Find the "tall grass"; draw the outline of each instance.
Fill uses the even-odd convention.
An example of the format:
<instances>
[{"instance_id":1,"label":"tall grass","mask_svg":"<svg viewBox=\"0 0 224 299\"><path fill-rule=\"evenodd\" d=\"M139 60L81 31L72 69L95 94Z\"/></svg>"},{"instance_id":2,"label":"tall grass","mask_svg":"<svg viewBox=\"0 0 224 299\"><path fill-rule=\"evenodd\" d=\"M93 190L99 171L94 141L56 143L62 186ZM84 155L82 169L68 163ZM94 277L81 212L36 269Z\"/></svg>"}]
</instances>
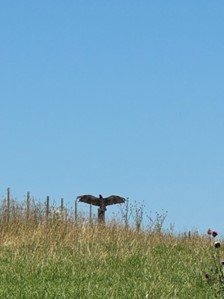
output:
<instances>
[{"instance_id":1,"label":"tall grass","mask_svg":"<svg viewBox=\"0 0 224 299\"><path fill-rule=\"evenodd\" d=\"M205 236L194 235L186 236L175 236L168 232L136 229L114 222L103 225L69 217L54 216L46 218L46 214L41 204L33 203L30 207L29 218L19 204L14 211L14 217L4 219L5 211L3 207L0 228L0 298L48 298L79 298L83 299L112 298L123 299L146 298L176 298L180 299L191 298L217 298L213 288L209 285L204 277L204 272L212 267L210 240Z\"/></svg>"}]
</instances>

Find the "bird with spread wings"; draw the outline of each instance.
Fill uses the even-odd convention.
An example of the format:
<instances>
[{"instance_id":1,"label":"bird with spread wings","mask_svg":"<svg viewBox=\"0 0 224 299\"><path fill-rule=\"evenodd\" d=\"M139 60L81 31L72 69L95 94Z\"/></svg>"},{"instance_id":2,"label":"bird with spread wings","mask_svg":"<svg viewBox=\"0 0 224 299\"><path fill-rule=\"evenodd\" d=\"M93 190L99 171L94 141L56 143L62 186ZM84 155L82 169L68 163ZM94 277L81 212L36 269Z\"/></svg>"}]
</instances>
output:
<instances>
[{"instance_id":1,"label":"bird with spread wings","mask_svg":"<svg viewBox=\"0 0 224 299\"><path fill-rule=\"evenodd\" d=\"M120 196L114 195L112 195L108 197L102 197L102 195L99 195L99 197L96 197L92 195L82 195L77 197L77 200L78 198L80 202L82 202L90 204L101 207L103 204L103 206L112 205L116 204L123 203L127 200L126 199Z\"/></svg>"}]
</instances>

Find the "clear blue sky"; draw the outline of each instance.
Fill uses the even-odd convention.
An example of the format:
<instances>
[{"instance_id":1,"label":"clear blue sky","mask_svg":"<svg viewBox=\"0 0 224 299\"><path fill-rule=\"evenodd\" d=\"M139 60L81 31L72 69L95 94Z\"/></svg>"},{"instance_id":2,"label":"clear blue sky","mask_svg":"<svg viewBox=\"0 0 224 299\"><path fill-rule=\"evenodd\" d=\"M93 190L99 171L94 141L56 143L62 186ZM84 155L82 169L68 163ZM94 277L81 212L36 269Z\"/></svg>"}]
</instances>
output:
<instances>
[{"instance_id":1,"label":"clear blue sky","mask_svg":"<svg viewBox=\"0 0 224 299\"><path fill-rule=\"evenodd\" d=\"M173 224L178 231L196 229L203 231L210 227L224 233L224 36L224 1L214 1L117 1L58 1L54 0L24 1L3 1L0 5L0 124L1 149L0 162L0 198L4 198L7 187L11 187L14 196L22 200L28 190L36 198L44 199L47 194L56 201L64 196L65 202L72 202L77 195L84 194L104 195L117 194L127 197L133 202L144 202L147 211L158 212L168 210L166 225Z\"/></svg>"}]
</instances>

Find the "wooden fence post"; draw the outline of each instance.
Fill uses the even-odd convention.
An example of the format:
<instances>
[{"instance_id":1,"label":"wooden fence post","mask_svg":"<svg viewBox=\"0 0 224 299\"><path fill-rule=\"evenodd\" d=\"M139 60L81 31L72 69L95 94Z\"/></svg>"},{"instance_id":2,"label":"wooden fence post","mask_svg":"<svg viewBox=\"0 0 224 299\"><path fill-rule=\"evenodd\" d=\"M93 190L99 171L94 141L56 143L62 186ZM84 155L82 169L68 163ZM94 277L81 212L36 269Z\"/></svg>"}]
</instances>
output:
<instances>
[{"instance_id":1,"label":"wooden fence post","mask_svg":"<svg viewBox=\"0 0 224 299\"><path fill-rule=\"evenodd\" d=\"M10 218L10 188L7 188L7 222L9 222Z\"/></svg>"},{"instance_id":2,"label":"wooden fence post","mask_svg":"<svg viewBox=\"0 0 224 299\"><path fill-rule=\"evenodd\" d=\"M27 203L26 212L26 220L29 220L30 216L30 192L27 192L27 198L26 205Z\"/></svg>"},{"instance_id":3,"label":"wooden fence post","mask_svg":"<svg viewBox=\"0 0 224 299\"><path fill-rule=\"evenodd\" d=\"M64 200L65 199L61 198L61 215L63 215L64 209Z\"/></svg>"},{"instance_id":4,"label":"wooden fence post","mask_svg":"<svg viewBox=\"0 0 224 299\"><path fill-rule=\"evenodd\" d=\"M90 223L92 223L92 204L90 202L90 206L89 219Z\"/></svg>"},{"instance_id":5,"label":"wooden fence post","mask_svg":"<svg viewBox=\"0 0 224 299\"><path fill-rule=\"evenodd\" d=\"M64 200L65 199L61 198L61 206L60 210L61 208L60 214L61 212L60 218L61 220L65 220L66 218L64 204Z\"/></svg>"},{"instance_id":6,"label":"wooden fence post","mask_svg":"<svg viewBox=\"0 0 224 299\"><path fill-rule=\"evenodd\" d=\"M78 217L77 206L77 199L75 199L75 222L76 222Z\"/></svg>"},{"instance_id":7,"label":"wooden fence post","mask_svg":"<svg viewBox=\"0 0 224 299\"><path fill-rule=\"evenodd\" d=\"M129 214L128 216L129 208L129 203L127 198L126 200L125 215L125 227L128 228L128 218Z\"/></svg>"},{"instance_id":8,"label":"wooden fence post","mask_svg":"<svg viewBox=\"0 0 224 299\"><path fill-rule=\"evenodd\" d=\"M49 216L49 203L50 199L48 195L46 198L46 220L48 220Z\"/></svg>"}]
</instances>

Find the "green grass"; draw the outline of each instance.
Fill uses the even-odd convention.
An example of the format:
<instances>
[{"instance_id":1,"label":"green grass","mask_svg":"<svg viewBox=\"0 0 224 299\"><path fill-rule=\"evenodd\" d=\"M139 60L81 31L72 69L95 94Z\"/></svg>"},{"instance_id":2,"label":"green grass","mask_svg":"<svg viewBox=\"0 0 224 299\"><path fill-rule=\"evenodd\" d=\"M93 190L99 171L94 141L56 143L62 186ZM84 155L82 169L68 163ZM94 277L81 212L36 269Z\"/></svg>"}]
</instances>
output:
<instances>
[{"instance_id":1,"label":"green grass","mask_svg":"<svg viewBox=\"0 0 224 299\"><path fill-rule=\"evenodd\" d=\"M194 299L217 298L213 288L208 285L204 277L204 272L212 267L211 248L209 240L205 237L200 236L184 237L176 237L168 234L136 231L114 224L104 226L75 223L69 220L65 221L56 220L49 223L37 224L31 221L18 220L11 223L0 223L0 298L16 298L45 299L79 298L83 299L112 298L122 299L147 298Z\"/></svg>"}]
</instances>

